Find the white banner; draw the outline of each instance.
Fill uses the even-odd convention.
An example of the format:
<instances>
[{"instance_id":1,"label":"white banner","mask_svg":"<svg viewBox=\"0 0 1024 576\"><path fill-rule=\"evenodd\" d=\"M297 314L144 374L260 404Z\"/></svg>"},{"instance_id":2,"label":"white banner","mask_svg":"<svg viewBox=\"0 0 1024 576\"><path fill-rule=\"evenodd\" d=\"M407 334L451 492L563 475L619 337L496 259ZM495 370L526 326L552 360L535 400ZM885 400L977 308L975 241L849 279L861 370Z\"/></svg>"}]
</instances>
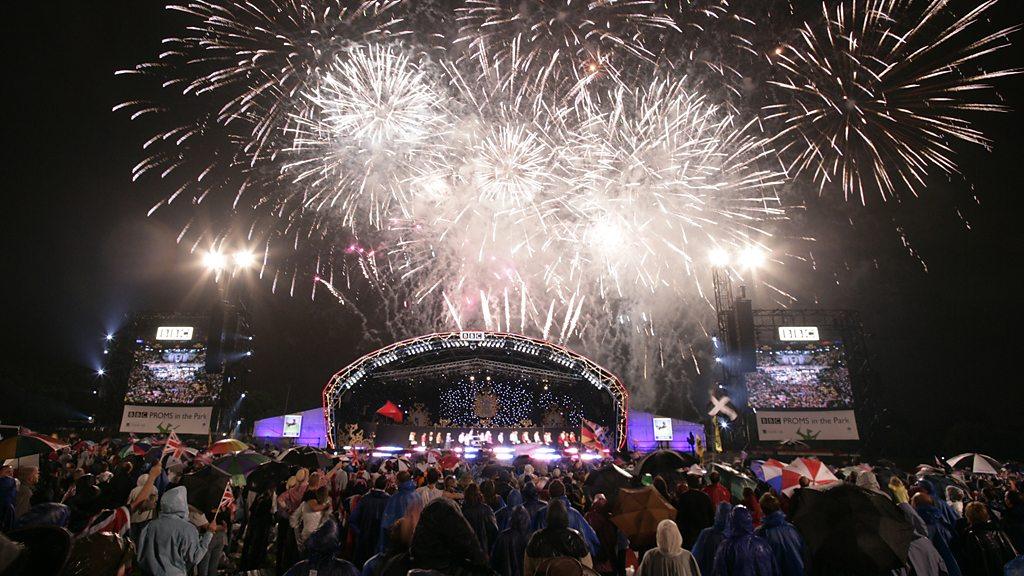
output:
<instances>
[{"instance_id":1,"label":"white banner","mask_svg":"<svg viewBox=\"0 0 1024 576\"><path fill-rule=\"evenodd\" d=\"M758 438L762 441L784 441L788 440L809 441L832 440L859 440L859 436L854 412L850 410L819 410L815 411L756 411Z\"/></svg>"},{"instance_id":2,"label":"white banner","mask_svg":"<svg viewBox=\"0 0 1024 576\"><path fill-rule=\"evenodd\" d=\"M212 407L193 407L187 406L177 407L155 406L125 405L121 424L120 431L147 434L152 433L167 434L172 430L178 434L198 434L205 435L209 433L212 413Z\"/></svg>"}]
</instances>

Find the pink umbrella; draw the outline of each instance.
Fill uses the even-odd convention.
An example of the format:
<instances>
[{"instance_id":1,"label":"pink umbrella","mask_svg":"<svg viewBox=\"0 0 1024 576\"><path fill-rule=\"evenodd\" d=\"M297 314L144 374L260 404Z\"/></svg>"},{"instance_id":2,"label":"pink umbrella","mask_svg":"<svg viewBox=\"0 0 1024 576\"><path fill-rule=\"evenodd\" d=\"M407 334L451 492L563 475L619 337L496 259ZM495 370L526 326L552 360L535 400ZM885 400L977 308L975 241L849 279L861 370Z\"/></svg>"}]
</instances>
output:
<instances>
[{"instance_id":1,"label":"pink umbrella","mask_svg":"<svg viewBox=\"0 0 1024 576\"><path fill-rule=\"evenodd\" d=\"M812 458L797 458L782 470L782 492L789 497L799 486L799 479L803 477L809 480L811 486L822 486L838 482L838 478L819 460Z\"/></svg>"}]
</instances>

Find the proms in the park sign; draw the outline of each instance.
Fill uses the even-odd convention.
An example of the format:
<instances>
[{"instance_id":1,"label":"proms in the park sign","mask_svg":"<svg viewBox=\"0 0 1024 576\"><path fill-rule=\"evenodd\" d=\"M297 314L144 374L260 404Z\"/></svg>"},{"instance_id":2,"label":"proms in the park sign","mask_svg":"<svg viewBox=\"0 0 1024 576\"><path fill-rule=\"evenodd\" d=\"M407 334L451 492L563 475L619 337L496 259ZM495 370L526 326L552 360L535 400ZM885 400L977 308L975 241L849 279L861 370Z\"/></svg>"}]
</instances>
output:
<instances>
[{"instance_id":1,"label":"proms in the park sign","mask_svg":"<svg viewBox=\"0 0 1024 576\"><path fill-rule=\"evenodd\" d=\"M173 431L179 434L196 434L205 435L209 433L212 413L212 407L185 407L125 405L120 430L121 432L149 434L153 433L166 434Z\"/></svg>"}]
</instances>

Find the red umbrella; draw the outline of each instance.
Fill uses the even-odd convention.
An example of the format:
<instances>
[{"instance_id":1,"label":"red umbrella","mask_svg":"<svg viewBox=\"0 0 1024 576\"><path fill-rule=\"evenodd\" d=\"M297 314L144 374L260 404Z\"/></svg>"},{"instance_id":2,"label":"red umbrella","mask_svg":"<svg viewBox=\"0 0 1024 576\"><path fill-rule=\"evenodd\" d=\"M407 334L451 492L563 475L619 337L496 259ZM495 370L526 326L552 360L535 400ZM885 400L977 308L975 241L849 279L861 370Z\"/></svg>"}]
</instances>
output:
<instances>
[{"instance_id":1,"label":"red umbrella","mask_svg":"<svg viewBox=\"0 0 1024 576\"><path fill-rule=\"evenodd\" d=\"M439 464L443 470L450 470L456 468L459 464L460 460L458 456L452 453L448 453L439 460Z\"/></svg>"},{"instance_id":2,"label":"red umbrella","mask_svg":"<svg viewBox=\"0 0 1024 576\"><path fill-rule=\"evenodd\" d=\"M384 405L375 412L398 423L403 422L403 413L401 409L390 401L386 401Z\"/></svg>"},{"instance_id":3,"label":"red umbrella","mask_svg":"<svg viewBox=\"0 0 1024 576\"><path fill-rule=\"evenodd\" d=\"M799 486L799 479L803 477L807 478L812 486L822 486L838 482L838 478L819 460L812 458L797 458L783 469L782 478L783 493L790 497Z\"/></svg>"}]
</instances>

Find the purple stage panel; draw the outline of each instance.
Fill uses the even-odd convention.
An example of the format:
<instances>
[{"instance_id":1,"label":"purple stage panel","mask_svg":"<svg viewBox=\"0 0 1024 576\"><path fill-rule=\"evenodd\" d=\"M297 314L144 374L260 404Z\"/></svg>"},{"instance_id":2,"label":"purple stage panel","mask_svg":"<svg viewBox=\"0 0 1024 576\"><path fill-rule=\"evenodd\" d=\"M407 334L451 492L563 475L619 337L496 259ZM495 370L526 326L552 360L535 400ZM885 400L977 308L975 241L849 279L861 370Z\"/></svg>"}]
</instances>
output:
<instances>
[{"instance_id":1,"label":"purple stage panel","mask_svg":"<svg viewBox=\"0 0 1024 576\"><path fill-rule=\"evenodd\" d=\"M255 421L253 436L258 440L263 440L278 443L284 441L289 444L311 446L323 448L327 446L327 439L325 422L322 408L318 407L304 411L291 413L295 415L301 415L302 419L299 433L297 437L285 438L283 434L285 415L277 416Z\"/></svg>"},{"instance_id":2,"label":"purple stage panel","mask_svg":"<svg viewBox=\"0 0 1024 576\"><path fill-rule=\"evenodd\" d=\"M688 441L691 432L695 439L699 437L705 446L707 446L703 425L696 423L678 419L672 419L673 440L660 443L654 440L654 429L653 420L656 416L654 414L635 410L631 410L629 414L627 448L633 451L650 452L663 446L681 452L690 452L694 449Z\"/></svg>"}]
</instances>

